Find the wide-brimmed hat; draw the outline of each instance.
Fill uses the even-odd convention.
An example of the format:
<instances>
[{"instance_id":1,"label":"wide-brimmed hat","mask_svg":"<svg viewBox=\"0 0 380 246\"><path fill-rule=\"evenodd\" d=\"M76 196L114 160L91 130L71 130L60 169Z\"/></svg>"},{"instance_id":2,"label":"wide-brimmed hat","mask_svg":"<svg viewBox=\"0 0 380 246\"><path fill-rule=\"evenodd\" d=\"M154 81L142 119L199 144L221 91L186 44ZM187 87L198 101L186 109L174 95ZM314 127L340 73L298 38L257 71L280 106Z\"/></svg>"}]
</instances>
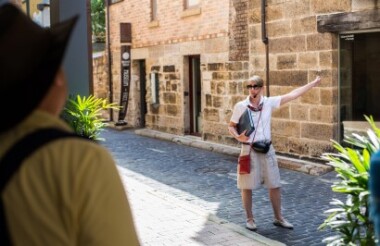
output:
<instances>
[{"instance_id":1,"label":"wide-brimmed hat","mask_svg":"<svg viewBox=\"0 0 380 246\"><path fill-rule=\"evenodd\" d=\"M34 22L20 9L12 4L8 3L0 6L0 110L3 116L0 122L0 133L19 123L26 117L36 108L43 98L54 80L58 70L62 63L66 48L71 34L78 17L78 15L49 28L44 28Z\"/></svg>"}]
</instances>

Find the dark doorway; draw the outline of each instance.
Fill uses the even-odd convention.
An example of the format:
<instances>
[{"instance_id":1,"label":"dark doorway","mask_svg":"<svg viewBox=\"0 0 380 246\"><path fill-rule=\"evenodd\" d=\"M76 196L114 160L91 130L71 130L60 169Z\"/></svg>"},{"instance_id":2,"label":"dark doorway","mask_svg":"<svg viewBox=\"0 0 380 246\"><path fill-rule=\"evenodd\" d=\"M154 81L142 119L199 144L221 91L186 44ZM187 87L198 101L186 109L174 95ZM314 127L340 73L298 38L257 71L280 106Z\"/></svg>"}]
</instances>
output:
<instances>
[{"instance_id":1,"label":"dark doorway","mask_svg":"<svg viewBox=\"0 0 380 246\"><path fill-rule=\"evenodd\" d=\"M200 63L200 56L189 56L189 106L190 134L193 135L200 136L202 131L201 126L202 128L201 101L201 86Z\"/></svg>"},{"instance_id":2,"label":"dark doorway","mask_svg":"<svg viewBox=\"0 0 380 246\"><path fill-rule=\"evenodd\" d=\"M140 88L140 127L144 128L145 126L145 117L147 112L146 93L146 71L145 60L139 60L138 62L139 68Z\"/></svg>"},{"instance_id":3,"label":"dark doorway","mask_svg":"<svg viewBox=\"0 0 380 246\"><path fill-rule=\"evenodd\" d=\"M373 116L375 121L380 121L380 105L378 102L378 93L380 89L380 32L372 33L358 33L340 34L340 119L341 123L348 122L352 122L365 121L364 115Z\"/></svg>"}]
</instances>

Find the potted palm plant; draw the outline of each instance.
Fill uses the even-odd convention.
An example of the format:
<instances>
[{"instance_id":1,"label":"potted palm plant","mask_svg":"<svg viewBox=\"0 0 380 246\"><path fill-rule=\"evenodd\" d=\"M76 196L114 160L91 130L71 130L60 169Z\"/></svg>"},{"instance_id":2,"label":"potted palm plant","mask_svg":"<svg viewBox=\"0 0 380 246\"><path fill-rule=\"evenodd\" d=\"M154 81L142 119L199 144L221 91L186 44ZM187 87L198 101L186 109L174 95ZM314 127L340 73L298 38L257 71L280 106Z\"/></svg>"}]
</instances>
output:
<instances>
[{"instance_id":1,"label":"potted palm plant","mask_svg":"<svg viewBox=\"0 0 380 246\"><path fill-rule=\"evenodd\" d=\"M355 133L350 136L345 136L345 143L349 144L346 148L337 142L333 141L334 147L338 153L326 153L322 156L335 170L339 179L332 186L332 191L346 195L346 201L342 201L334 198L331 202L332 208L324 212L329 216L318 229L324 229L329 228L338 233L333 236L324 239L324 242L331 246L340 245L361 245L372 246L376 245L374 231L374 226L369 216L370 197L369 187L368 187L370 163L371 156L379 150L380 142L380 129L376 127L373 117L365 117L371 127L367 132L367 136L363 136Z\"/></svg>"},{"instance_id":2,"label":"potted palm plant","mask_svg":"<svg viewBox=\"0 0 380 246\"><path fill-rule=\"evenodd\" d=\"M100 132L109 124L106 121L102 116L103 110L112 109L118 110L120 107L115 103L109 103L106 99L100 98L96 98L95 96L91 95L87 97L78 95L76 96L69 96L65 107L63 111L62 117L72 128L78 135L94 140L99 141L104 141L104 139L99 137Z\"/></svg>"}]
</instances>

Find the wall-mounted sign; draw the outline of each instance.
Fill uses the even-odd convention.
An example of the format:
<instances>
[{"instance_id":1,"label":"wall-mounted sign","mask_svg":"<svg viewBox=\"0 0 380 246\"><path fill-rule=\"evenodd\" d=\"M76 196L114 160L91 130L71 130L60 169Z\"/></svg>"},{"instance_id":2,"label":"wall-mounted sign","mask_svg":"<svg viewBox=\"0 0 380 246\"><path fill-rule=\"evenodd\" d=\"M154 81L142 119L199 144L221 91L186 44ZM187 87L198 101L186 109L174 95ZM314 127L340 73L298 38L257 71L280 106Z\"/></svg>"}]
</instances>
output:
<instances>
[{"instance_id":1,"label":"wall-mounted sign","mask_svg":"<svg viewBox=\"0 0 380 246\"><path fill-rule=\"evenodd\" d=\"M120 105L121 109L120 109L117 123L114 125L126 125L127 123L125 120L126 115L128 106L129 92L130 85L131 71L131 61L130 56L131 46L129 45L122 45L121 48L121 84Z\"/></svg>"},{"instance_id":2,"label":"wall-mounted sign","mask_svg":"<svg viewBox=\"0 0 380 246\"><path fill-rule=\"evenodd\" d=\"M354 39L354 34L344 34L340 35L340 38L345 40L348 41L353 41Z\"/></svg>"}]
</instances>

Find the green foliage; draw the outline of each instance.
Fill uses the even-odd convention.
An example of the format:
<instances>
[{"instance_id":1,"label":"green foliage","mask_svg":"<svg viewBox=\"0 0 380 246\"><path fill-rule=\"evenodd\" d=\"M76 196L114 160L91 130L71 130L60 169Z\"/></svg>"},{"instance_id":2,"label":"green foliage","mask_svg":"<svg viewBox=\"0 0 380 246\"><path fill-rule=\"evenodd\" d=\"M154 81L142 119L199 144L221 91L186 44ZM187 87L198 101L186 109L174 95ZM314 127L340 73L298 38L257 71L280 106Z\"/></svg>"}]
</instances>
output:
<instances>
[{"instance_id":1,"label":"green foliage","mask_svg":"<svg viewBox=\"0 0 380 246\"><path fill-rule=\"evenodd\" d=\"M350 136L345 136L344 142L348 143L350 147L344 147L335 141L332 141L337 153L325 153L321 156L334 168L337 173L339 180L331 186L333 191L347 195L345 203L335 198L330 204L335 207L324 212L330 215L318 229L322 230L328 227L339 234L322 240L330 246L351 245L362 245L370 246L375 245L374 227L369 217L369 191L368 186L370 162L371 155L376 153L379 148L380 140L380 131L375 124L372 116L368 117L364 116L372 128L367 130L367 136L362 136L358 134L353 134Z\"/></svg>"},{"instance_id":2,"label":"green foliage","mask_svg":"<svg viewBox=\"0 0 380 246\"><path fill-rule=\"evenodd\" d=\"M104 0L91 0L91 19L92 33L95 38L95 40L93 41L100 42L105 42L105 34L106 30L105 25L105 11Z\"/></svg>"},{"instance_id":3,"label":"green foliage","mask_svg":"<svg viewBox=\"0 0 380 246\"><path fill-rule=\"evenodd\" d=\"M96 98L92 95L88 96L89 97L77 95L76 97L72 96L69 97L63 112L63 118L73 129L77 134L91 139L99 141L104 139L98 137L102 129L108 125L101 116L102 111L108 109L119 109L116 103L108 103L106 99Z\"/></svg>"}]
</instances>

